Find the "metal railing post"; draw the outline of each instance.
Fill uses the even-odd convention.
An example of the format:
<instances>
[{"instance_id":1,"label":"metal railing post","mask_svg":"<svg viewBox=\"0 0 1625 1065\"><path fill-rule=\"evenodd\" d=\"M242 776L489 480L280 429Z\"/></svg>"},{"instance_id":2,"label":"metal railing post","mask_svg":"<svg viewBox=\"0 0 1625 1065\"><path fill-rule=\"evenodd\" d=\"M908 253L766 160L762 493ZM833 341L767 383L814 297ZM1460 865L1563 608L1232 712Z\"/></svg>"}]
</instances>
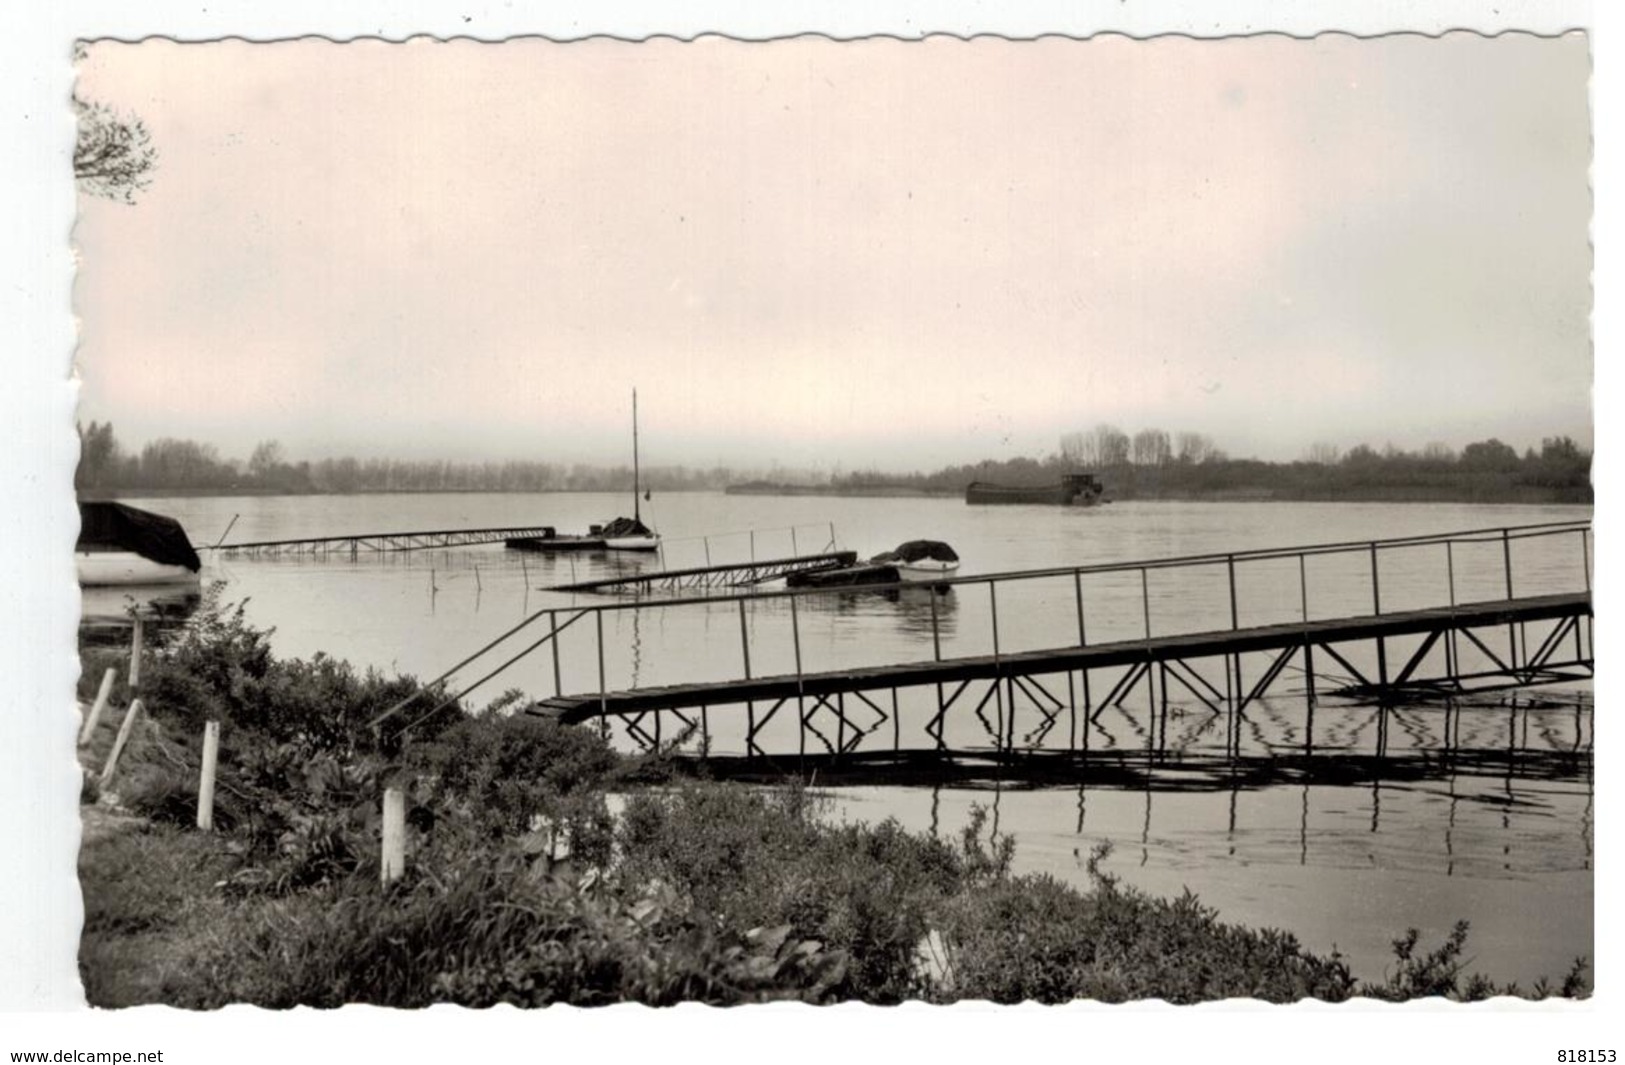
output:
<instances>
[{"instance_id":1,"label":"metal railing post","mask_svg":"<svg viewBox=\"0 0 1625 1065\"><path fill-rule=\"evenodd\" d=\"M1081 584L1081 571L1074 569L1073 574L1074 578L1076 609L1077 614L1079 647L1087 646L1084 605Z\"/></svg>"},{"instance_id":2,"label":"metal railing post","mask_svg":"<svg viewBox=\"0 0 1625 1065\"><path fill-rule=\"evenodd\" d=\"M939 586L933 586L931 590L931 617L934 657L935 661L941 661L942 655L941 650L939 624L938 599L940 592Z\"/></svg>"},{"instance_id":3,"label":"metal railing post","mask_svg":"<svg viewBox=\"0 0 1625 1065\"><path fill-rule=\"evenodd\" d=\"M796 533L796 528L793 524L790 528L790 532L792 544L792 556L799 556L799 551Z\"/></svg>"},{"instance_id":4,"label":"metal railing post","mask_svg":"<svg viewBox=\"0 0 1625 1065\"><path fill-rule=\"evenodd\" d=\"M806 742L806 717L804 703L802 658L799 640L799 627L797 597L793 596L790 599L794 655L797 681L798 723L798 751L800 756L805 756Z\"/></svg>"},{"instance_id":5,"label":"metal railing post","mask_svg":"<svg viewBox=\"0 0 1625 1065\"><path fill-rule=\"evenodd\" d=\"M741 644L745 675L747 681L752 677L744 599L738 599L738 606L741 635ZM754 702L747 699L747 729L746 752L747 759L755 749L756 720L754 713Z\"/></svg>"},{"instance_id":6,"label":"metal railing post","mask_svg":"<svg viewBox=\"0 0 1625 1065\"><path fill-rule=\"evenodd\" d=\"M1456 604L1456 598L1454 584L1453 541L1446 540L1445 544L1447 551L1447 573L1449 597L1449 604L1453 609Z\"/></svg>"},{"instance_id":7,"label":"metal railing post","mask_svg":"<svg viewBox=\"0 0 1625 1065\"><path fill-rule=\"evenodd\" d=\"M1579 530L1581 538L1583 574L1585 589L1588 594L1591 590L1589 551L1589 528L1583 528Z\"/></svg>"},{"instance_id":8,"label":"metal railing post","mask_svg":"<svg viewBox=\"0 0 1625 1065\"><path fill-rule=\"evenodd\" d=\"M990 602L992 630L993 655L996 663L1000 657L1000 649L996 595L996 582L989 581Z\"/></svg>"},{"instance_id":9,"label":"metal railing post","mask_svg":"<svg viewBox=\"0 0 1625 1065\"><path fill-rule=\"evenodd\" d=\"M1301 619L1305 624L1308 620L1307 597L1306 557L1303 553L1299 553L1298 557L1300 574Z\"/></svg>"},{"instance_id":10,"label":"metal railing post","mask_svg":"<svg viewBox=\"0 0 1625 1065\"><path fill-rule=\"evenodd\" d=\"M995 674L992 681L996 700L998 729L997 744L1000 749L1004 749L1006 728L1005 714L1004 681L1002 674L998 670L1000 655L996 593L996 582L990 580L988 584L990 596L990 602L993 654L995 665ZM1010 709L1013 726L1013 704Z\"/></svg>"},{"instance_id":11,"label":"metal railing post","mask_svg":"<svg viewBox=\"0 0 1625 1065\"><path fill-rule=\"evenodd\" d=\"M603 631L603 612L600 610L595 613L598 668L600 715L600 733L607 736L609 729L607 717L607 687L605 663Z\"/></svg>"},{"instance_id":12,"label":"metal railing post","mask_svg":"<svg viewBox=\"0 0 1625 1065\"><path fill-rule=\"evenodd\" d=\"M1149 610L1148 577L1147 568L1142 566L1140 570L1142 589L1142 602L1145 636L1147 640L1151 639L1151 630Z\"/></svg>"},{"instance_id":13,"label":"metal railing post","mask_svg":"<svg viewBox=\"0 0 1625 1065\"><path fill-rule=\"evenodd\" d=\"M1510 552L1510 529L1502 528L1502 535L1506 597L1510 602L1514 597L1511 559ZM1518 662L1518 626L1509 620L1508 627L1509 649L1509 661L1515 670Z\"/></svg>"},{"instance_id":14,"label":"metal railing post","mask_svg":"<svg viewBox=\"0 0 1625 1065\"><path fill-rule=\"evenodd\" d=\"M1234 553L1227 556L1227 564L1231 618L1233 631L1239 628L1239 616L1237 598L1237 590Z\"/></svg>"},{"instance_id":15,"label":"metal railing post","mask_svg":"<svg viewBox=\"0 0 1625 1065\"><path fill-rule=\"evenodd\" d=\"M556 611L549 611L550 637L555 692L555 696L562 696L561 670L559 644L557 637L558 631Z\"/></svg>"},{"instance_id":16,"label":"metal railing post","mask_svg":"<svg viewBox=\"0 0 1625 1065\"><path fill-rule=\"evenodd\" d=\"M795 663L799 687L803 671L801 650L799 642L799 626L797 605L798 599L792 596L791 601L791 609Z\"/></svg>"},{"instance_id":17,"label":"metal railing post","mask_svg":"<svg viewBox=\"0 0 1625 1065\"><path fill-rule=\"evenodd\" d=\"M1506 597L1509 601L1514 598L1513 589L1512 570L1510 552L1510 540L1509 529L1502 528L1502 533L1504 562L1505 566L1505 577Z\"/></svg>"},{"instance_id":18,"label":"metal railing post","mask_svg":"<svg viewBox=\"0 0 1625 1065\"><path fill-rule=\"evenodd\" d=\"M1084 605L1081 584L1081 570L1075 568L1073 572L1077 613L1079 644L1080 648L1087 646ZM1079 671L1082 687L1084 706L1084 748L1087 753L1088 747L1088 732L1091 722L1091 693L1089 675L1087 666L1080 666ZM1071 696L1071 675L1068 671L1069 699Z\"/></svg>"},{"instance_id":19,"label":"metal railing post","mask_svg":"<svg viewBox=\"0 0 1625 1065\"><path fill-rule=\"evenodd\" d=\"M1378 547L1374 540L1369 544L1371 564L1373 606L1374 614L1381 615L1380 598L1380 587L1378 557Z\"/></svg>"}]
</instances>

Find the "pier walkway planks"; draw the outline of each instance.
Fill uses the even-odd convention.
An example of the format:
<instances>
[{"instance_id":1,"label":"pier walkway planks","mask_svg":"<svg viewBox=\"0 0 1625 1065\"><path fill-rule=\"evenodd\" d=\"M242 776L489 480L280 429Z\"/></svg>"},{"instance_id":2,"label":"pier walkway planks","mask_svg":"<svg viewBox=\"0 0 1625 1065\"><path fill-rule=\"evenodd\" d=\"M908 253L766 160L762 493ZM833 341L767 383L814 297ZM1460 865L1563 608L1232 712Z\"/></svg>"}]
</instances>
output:
<instances>
[{"instance_id":1,"label":"pier walkway planks","mask_svg":"<svg viewBox=\"0 0 1625 1065\"><path fill-rule=\"evenodd\" d=\"M574 724L602 716L828 695L849 692L1111 667L1181 659L1191 659L1437 632L1449 628L1470 628L1591 615L1592 596L1585 592L1510 599L1375 615L1302 622L1051 649L815 673L792 674L553 697L535 702L528 712Z\"/></svg>"}]
</instances>

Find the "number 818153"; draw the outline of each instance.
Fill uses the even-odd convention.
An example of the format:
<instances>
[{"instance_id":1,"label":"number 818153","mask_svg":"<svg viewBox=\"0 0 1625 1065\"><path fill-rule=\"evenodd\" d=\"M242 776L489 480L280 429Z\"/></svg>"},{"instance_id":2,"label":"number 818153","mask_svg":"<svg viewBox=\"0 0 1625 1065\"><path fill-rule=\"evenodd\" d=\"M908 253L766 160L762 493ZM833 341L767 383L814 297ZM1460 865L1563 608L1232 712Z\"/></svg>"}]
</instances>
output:
<instances>
[{"instance_id":1,"label":"number 818153","mask_svg":"<svg viewBox=\"0 0 1625 1065\"><path fill-rule=\"evenodd\" d=\"M1559 1050L1557 1060L1562 1065L1596 1065L1601 1062L1605 1065L1616 1062L1616 1051L1611 1049L1603 1049L1589 1050L1582 1049L1578 1050Z\"/></svg>"}]
</instances>

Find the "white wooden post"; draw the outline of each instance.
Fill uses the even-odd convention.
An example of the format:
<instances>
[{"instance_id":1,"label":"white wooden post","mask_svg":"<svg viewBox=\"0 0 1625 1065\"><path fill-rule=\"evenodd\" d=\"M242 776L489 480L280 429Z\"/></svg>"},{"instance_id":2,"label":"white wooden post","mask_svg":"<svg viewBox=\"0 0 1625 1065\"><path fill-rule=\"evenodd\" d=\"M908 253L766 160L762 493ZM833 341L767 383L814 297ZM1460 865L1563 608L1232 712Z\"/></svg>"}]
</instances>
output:
<instances>
[{"instance_id":1,"label":"white wooden post","mask_svg":"<svg viewBox=\"0 0 1625 1065\"><path fill-rule=\"evenodd\" d=\"M133 730L134 724L142 708L141 699L135 699L131 703L126 712L109 756L100 776L99 785L104 789L110 784L115 771L117 762Z\"/></svg>"},{"instance_id":2,"label":"white wooden post","mask_svg":"<svg viewBox=\"0 0 1625 1065\"><path fill-rule=\"evenodd\" d=\"M105 672L99 690L92 707L84 721L77 742L82 747L88 744L106 707L116 675L116 668L108 667Z\"/></svg>"},{"instance_id":3,"label":"white wooden post","mask_svg":"<svg viewBox=\"0 0 1625 1065\"><path fill-rule=\"evenodd\" d=\"M128 678L128 683L131 691L139 691L140 669L140 663L143 646L143 623L140 615L135 615L134 620L131 649L131 657Z\"/></svg>"},{"instance_id":4,"label":"white wooden post","mask_svg":"<svg viewBox=\"0 0 1625 1065\"><path fill-rule=\"evenodd\" d=\"M382 849L381 878L385 885L398 879L405 871L405 816L404 793L398 788L386 788L383 799Z\"/></svg>"},{"instance_id":5,"label":"white wooden post","mask_svg":"<svg viewBox=\"0 0 1625 1065\"><path fill-rule=\"evenodd\" d=\"M219 740L219 721L206 721L203 740L201 771L198 796L197 827L204 831L214 831L213 813Z\"/></svg>"}]
</instances>

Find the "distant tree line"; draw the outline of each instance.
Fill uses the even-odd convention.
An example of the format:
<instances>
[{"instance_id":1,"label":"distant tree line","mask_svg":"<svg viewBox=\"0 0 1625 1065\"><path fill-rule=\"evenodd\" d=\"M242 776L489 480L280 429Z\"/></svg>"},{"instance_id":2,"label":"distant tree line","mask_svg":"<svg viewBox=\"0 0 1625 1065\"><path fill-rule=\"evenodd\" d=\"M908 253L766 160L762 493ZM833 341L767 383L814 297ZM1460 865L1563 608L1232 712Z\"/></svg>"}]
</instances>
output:
<instances>
[{"instance_id":1,"label":"distant tree line","mask_svg":"<svg viewBox=\"0 0 1625 1065\"><path fill-rule=\"evenodd\" d=\"M974 480L1026 487L1055 483L1064 472L1089 471L1102 477L1112 498L1235 498L1565 502L1589 502L1594 498L1590 478L1591 456L1567 436L1550 437L1520 455L1513 447L1495 438L1468 444L1460 452L1436 442L1415 451L1361 444L1346 451L1326 442L1312 445L1301 460L1283 463L1231 458L1205 434L1147 429L1131 434L1109 424L1062 435L1059 451L1041 459L1025 457L946 467L935 472L900 475L869 471L839 475L832 480L833 490L873 492L889 487L914 492L957 494Z\"/></svg>"},{"instance_id":2,"label":"distant tree line","mask_svg":"<svg viewBox=\"0 0 1625 1065\"><path fill-rule=\"evenodd\" d=\"M290 461L280 443L268 440L257 445L247 461L223 458L215 447L190 440L163 438L146 443L138 452L126 452L118 443L111 424L94 422L80 428L80 460L75 479L76 488L85 493L194 491L296 494L441 491L517 492L629 490L634 476L630 466L602 467L534 461L470 462L386 459L328 458L315 461ZM733 470L722 467L697 469L681 466L644 467L640 483L654 491L720 489L737 479Z\"/></svg>"},{"instance_id":3,"label":"distant tree line","mask_svg":"<svg viewBox=\"0 0 1625 1065\"><path fill-rule=\"evenodd\" d=\"M1566 436L1547 438L1522 454L1495 438L1469 444L1458 452L1444 444L1430 444L1415 452L1361 444L1346 451L1326 442L1312 445L1301 460L1283 463L1231 458L1205 434L1147 429L1131 434L1108 424L1063 435L1057 452L1042 458L1021 457L945 467L930 473L838 472L827 476L774 468L763 487L788 484L835 493L872 494L891 492L958 495L973 481L1029 486L1055 483L1062 474L1085 470L1101 476L1112 498L1238 498L1589 502L1591 455ZM632 487L632 468L528 461L482 462L339 458L291 462L277 441L261 442L246 461L223 458L212 445L164 437L128 453L120 445L109 422L80 426L81 451L75 486L84 493L142 492L282 493L623 491ZM642 469L642 484L655 491L716 490L762 474L725 467L664 466Z\"/></svg>"}]
</instances>

